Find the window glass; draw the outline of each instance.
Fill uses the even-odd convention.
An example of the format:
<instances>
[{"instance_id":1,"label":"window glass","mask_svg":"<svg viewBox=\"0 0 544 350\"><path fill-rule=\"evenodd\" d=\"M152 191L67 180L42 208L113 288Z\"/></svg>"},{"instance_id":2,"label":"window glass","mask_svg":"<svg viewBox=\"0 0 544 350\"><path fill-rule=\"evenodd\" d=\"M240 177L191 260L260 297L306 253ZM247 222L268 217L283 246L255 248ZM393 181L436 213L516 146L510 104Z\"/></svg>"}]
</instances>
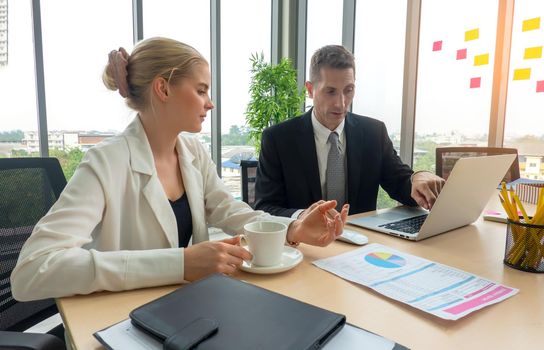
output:
<instances>
[{"instance_id":1,"label":"window glass","mask_svg":"<svg viewBox=\"0 0 544 350\"><path fill-rule=\"evenodd\" d=\"M406 1L390 0L385 1L359 0L356 5L355 48L354 52L356 63L356 92L353 103L353 112L383 121L398 153L400 148L400 135L402 104L405 40L407 7ZM396 201L390 199L384 191L380 189L378 200L378 208L392 207L396 205Z\"/></svg>"},{"instance_id":2,"label":"window glass","mask_svg":"<svg viewBox=\"0 0 544 350\"><path fill-rule=\"evenodd\" d=\"M397 147L400 141L400 134L402 103L406 22L406 6L398 6L398 0L393 0L377 2L369 0L357 1L356 14L355 48L356 70L356 93L353 103L353 112L381 120L386 124L389 132L395 138Z\"/></svg>"},{"instance_id":3,"label":"window glass","mask_svg":"<svg viewBox=\"0 0 544 350\"><path fill-rule=\"evenodd\" d=\"M418 67L414 157L414 169L435 171L435 147L440 146L487 146L492 91L494 52L496 39L498 6L497 0L483 0L479 1L461 0L451 2L424 0L422 4Z\"/></svg>"},{"instance_id":4,"label":"window glass","mask_svg":"<svg viewBox=\"0 0 544 350\"><path fill-rule=\"evenodd\" d=\"M510 65L506 114L504 146L518 148L520 171L521 177L544 180L544 125L543 121L544 101L544 62L542 54L542 49L544 45L544 2L540 1L517 0L515 4L510 59Z\"/></svg>"},{"instance_id":5,"label":"window glass","mask_svg":"<svg viewBox=\"0 0 544 350\"><path fill-rule=\"evenodd\" d=\"M31 1L9 1L9 8L7 0L0 0L0 158L8 157L39 156L39 146L37 128L37 118L34 57L31 5Z\"/></svg>"},{"instance_id":6,"label":"window glass","mask_svg":"<svg viewBox=\"0 0 544 350\"><path fill-rule=\"evenodd\" d=\"M159 36L171 38L182 42L192 46L200 52L209 63L210 61L210 1L174 0L154 0L143 2L143 18L144 38ZM202 131L196 135L203 144L211 155L211 113L208 113L207 117L202 126Z\"/></svg>"},{"instance_id":7,"label":"window glass","mask_svg":"<svg viewBox=\"0 0 544 350\"><path fill-rule=\"evenodd\" d=\"M309 80L309 70L311 57L316 50L324 46L333 44L342 45L342 30L343 8L343 0L310 0L307 5L306 59L306 80ZM306 104L307 108L312 106L312 100L307 97Z\"/></svg>"},{"instance_id":8,"label":"window glass","mask_svg":"<svg viewBox=\"0 0 544 350\"><path fill-rule=\"evenodd\" d=\"M103 70L107 63L109 51L123 46L129 53L132 49L132 2L128 0L119 1L97 0L90 6L81 6L81 3L68 0L43 0L41 6L46 98L50 154L59 158L68 178L86 150L104 139L122 131L134 117L134 113L126 106L122 97L116 92L112 92L105 87L101 79Z\"/></svg>"},{"instance_id":9,"label":"window glass","mask_svg":"<svg viewBox=\"0 0 544 350\"><path fill-rule=\"evenodd\" d=\"M271 34L271 0L240 0L229 2L223 2L221 8L221 124L222 144L221 159L223 180L235 198L241 198L240 159L253 159L255 150L248 138L245 119L245 112L250 99L249 90L251 65L250 60L251 56L256 53L264 55L265 61L270 62Z\"/></svg>"}]
</instances>

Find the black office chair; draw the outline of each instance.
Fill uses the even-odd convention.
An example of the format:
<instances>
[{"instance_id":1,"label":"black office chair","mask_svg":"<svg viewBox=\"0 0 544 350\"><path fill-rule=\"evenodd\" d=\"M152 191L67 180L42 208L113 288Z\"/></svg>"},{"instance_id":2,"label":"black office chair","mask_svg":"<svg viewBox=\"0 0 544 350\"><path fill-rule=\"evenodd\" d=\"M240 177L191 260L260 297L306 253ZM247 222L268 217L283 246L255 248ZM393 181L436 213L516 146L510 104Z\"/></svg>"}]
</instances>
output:
<instances>
[{"instance_id":1,"label":"black office chair","mask_svg":"<svg viewBox=\"0 0 544 350\"><path fill-rule=\"evenodd\" d=\"M442 178L447 179L456 162L459 158L468 157L493 155L510 154L518 154L517 149L511 148L479 147L443 147L439 148L436 148L436 174ZM520 178L519 162L518 162L517 156L503 179L507 183Z\"/></svg>"},{"instance_id":2,"label":"black office chair","mask_svg":"<svg viewBox=\"0 0 544 350\"><path fill-rule=\"evenodd\" d=\"M28 238L39 219L44 216L59 196L67 183L58 160L54 158L9 158L0 160L0 317L0 349L65 349L64 340L64 328L61 323L46 334L26 333L22 332L58 312L54 299L27 302L19 302L13 298L11 291L10 276L16 264L22 246Z\"/></svg>"},{"instance_id":3,"label":"black office chair","mask_svg":"<svg viewBox=\"0 0 544 350\"><path fill-rule=\"evenodd\" d=\"M253 208L255 203L255 183L258 161L256 160L240 160L241 176L241 188L242 200L247 203Z\"/></svg>"}]
</instances>

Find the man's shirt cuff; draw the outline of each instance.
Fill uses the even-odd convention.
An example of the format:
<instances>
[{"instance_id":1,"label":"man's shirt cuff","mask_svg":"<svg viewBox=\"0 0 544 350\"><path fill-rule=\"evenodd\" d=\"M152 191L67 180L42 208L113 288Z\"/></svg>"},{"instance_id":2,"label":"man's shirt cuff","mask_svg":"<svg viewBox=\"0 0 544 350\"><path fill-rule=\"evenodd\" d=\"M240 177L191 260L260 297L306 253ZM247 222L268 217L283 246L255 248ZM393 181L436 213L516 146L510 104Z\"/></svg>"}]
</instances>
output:
<instances>
[{"instance_id":1,"label":"man's shirt cuff","mask_svg":"<svg viewBox=\"0 0 544 350\"><path fill-rule=\"evenodd\" d=\"M304 209L300 209L296 211L291 215L291 218L298 219L299 215L304 211Z\"/></svg>"}]
</instances>

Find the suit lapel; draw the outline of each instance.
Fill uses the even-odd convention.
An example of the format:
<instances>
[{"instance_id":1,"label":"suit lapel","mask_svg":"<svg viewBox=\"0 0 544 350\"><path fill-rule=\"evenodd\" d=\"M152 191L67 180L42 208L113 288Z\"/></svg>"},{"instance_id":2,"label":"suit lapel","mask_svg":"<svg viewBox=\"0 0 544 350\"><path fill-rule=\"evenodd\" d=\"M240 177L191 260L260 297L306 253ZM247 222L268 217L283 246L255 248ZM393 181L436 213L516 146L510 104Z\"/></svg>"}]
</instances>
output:
<instances>
[{"instance_id":1,"label":"suit lapel","mask_svg":"<svg viewBox=\"0 0 544 350\"><path fill-rule=\"evenodd\" d=\"M178 247L178 241L177 226L175 216L171 207L169 204L168 199L156 172L154 172L142 191L163 231L171 247Z\"/></svg>"},{"instance_id":2,"label":"suit lapel","mask_svg":"<svg viewBox=\"0 0 544 350\"><path fill-rule=\"evenodd\" d=\"M130 152L130 158L132 170L148 177L147 184L144 179L142 193L149 204L171 247L178 247L178 241L177 226L175 217L159 179L154 165L154 161L148 140L138 116L134 120L125 131L125 135Z\"/></svg>"},{"instance_id":3,"label":"suit lapel","mask_svg":"<svg viewBox=\"0 0 544 350\"><path fill-rule=\"evenodd\" d=\"M345 125L346 141L347 145L346 149L347 161L347 174L348 180L347 193L347 203L356 203L358 198L357 197L362 176L362 169L365 165L361 163L363 152L362 146L364 143L364 132L360 128L358 121L354 118L352 114L348 113L345 120Z\"/></svg>"},{"instance_id":4,"label":"suit lapel","mask_svg":"<svg viewBox=\"0 0 544 350\"><path fill-rule=\"evenodd\" d=\"M313 129L311 118L312 109L311 109L300 117L300 123L301 127L299 137L296 138L298 145L299 155L298 159L300 159L303 167L304 172L311 190L312 202L314 202L323 198L321 191L321 187L317 157L317 154Z\"/></svg>"}]
</instances>

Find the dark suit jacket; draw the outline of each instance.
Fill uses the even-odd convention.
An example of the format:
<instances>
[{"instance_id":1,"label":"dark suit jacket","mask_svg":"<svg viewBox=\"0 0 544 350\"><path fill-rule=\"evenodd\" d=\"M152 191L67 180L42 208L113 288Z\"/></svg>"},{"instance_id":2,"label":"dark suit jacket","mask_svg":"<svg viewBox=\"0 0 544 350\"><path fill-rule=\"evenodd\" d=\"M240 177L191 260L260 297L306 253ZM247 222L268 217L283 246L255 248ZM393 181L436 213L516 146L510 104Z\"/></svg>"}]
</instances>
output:
<instances>
[{"instance_id":1,"label":"dark suit jacket","mask_svg":"<svg viewBox=\"0 0 544 350\"><path fill-rule=\"evenodd\" d=\"M310 110L303 115L270 127L263 132L256 182L256 209L263 210L277 216L291 216L297 209L305 209L318 200L323 199L320 181L313 129ZM375 119L348 113L345 120L345 126L347 166L347 201L350 205L350 215L375 209L379 184L393 198L407 205L417 205L410 195L411 191L410 177L413 172L398 156L389 137L384 123Z\"/></svg>"}]
</instances>

